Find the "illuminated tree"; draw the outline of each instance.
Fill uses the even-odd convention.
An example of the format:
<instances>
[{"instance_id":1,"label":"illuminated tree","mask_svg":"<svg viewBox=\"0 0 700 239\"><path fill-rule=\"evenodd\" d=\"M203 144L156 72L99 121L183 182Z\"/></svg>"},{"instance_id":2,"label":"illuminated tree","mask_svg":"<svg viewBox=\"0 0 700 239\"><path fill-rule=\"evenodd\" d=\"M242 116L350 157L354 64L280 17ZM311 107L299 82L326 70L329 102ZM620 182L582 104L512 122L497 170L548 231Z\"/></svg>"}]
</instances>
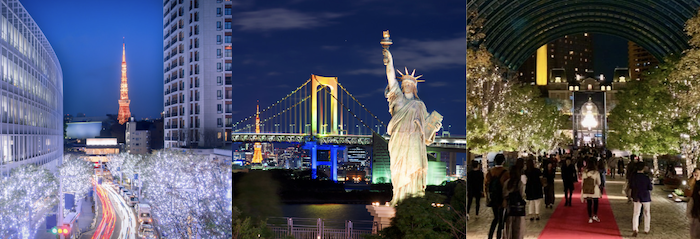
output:
<instances>
[{"instance_id":1,"label":"illuminated tree","mask_svg":"<svg viewBox=\"0 0 700 239\"><path fill-rule=\"evenodd\" d=\"M31 225L34 211L39 211L50 208L57 204L57 195L58 185L56 179L48 170L43 167L28 164L12 170L9 177L0 177L0 235L8 235L12 238L21 238L25 239L34 238L35 230Z\"/></svg>"},{"instance_id":2,"label":"illuminated tree","mask_svg":"<svg viewBox=\"0 0 700 239\"><path fill-rule=\"evenodd\" d=\"M485 36L480 31L483 26L485 20L479 17L477 13L470 11L468 14L467 29L468 33L467 42L467 52L466 56L467 68L466 76L467 84L467 104L466 108L467 126L467 148L472 152L479 154L495 151L504 150L506 141L502 132L503 125L501 124L499 114L504 110L503 97L509 93L509 85L505 81L502 76L505 72L505 68L500 67L492 55L481 42ZM487 164L482 162L483 169L486 170Z\"/></svg>"},{"instance_id":3,"label":"illuminated tree","mask_svg":"<svg viewBox=\"0 0 700 239\"><path fill-rule=\"evenodd\" d=\"M75 195L86 195L92 187L91 178L92 173L93 169L91 163L79 158L73 157L69 155L64 155L63 160L63 164L59 168L59 174L63 183L63 193L75 193Z\"/></svg>"},{"instance_id":4,"label":"illuminated tree","mask_svg":"<svg viewBox=\"0 0 700 239\"><path fill-rule=\"evenodd\" d=\"M544 98L540 97L539 89L534 86L525 84L513 84L509 95L504 97L504 111L501 116L507 141L506 146L511 150L524 151L529 153L536 154L553 150L565 143L567 138L561 131L567 121L566 117L562 115L554 103L547 102Z\"/></svg>"},{"instance_id":5,"label":"illuminated tree","mask_svg":"<svg viewBox=\"0 0 700 239\"><path fill-rule=\"evenodd\" d=\"M626 150L636 153L650 154L654 156L654 172L659 173L657 155L676 154L680 151L680 136L683 126L679 117L677 100L673 96L667 77L671 72L670 64L664 64L643 80L629 82L624 90L617 93L618 105L610 112L609 125L612 130L609 134L608 141L610 147Z\"/></svg>"},{"instance_id":6,"label":"illuminated tree","mask_svg":"<svg viewBox=\"0 0 700 239\"><path fill-rule=\"evenodd\" d=\"M144 195L151 204L153 215L158 218L160 230L167 234L168 238L181 238L192 237L197 234L204 238L231 238L232 220L231 201L227 196L232 184L232 173L230 165L214 162L204 155L183 154L172 151L159 151L142 160L143 166L136 171L143 171Z\"/></svg>"},{"instance_id":7,"label":"illuminated tree","mask_svg":"<svg viewBox=\"0 0 700 239\"><path fill-rule=\"evenodd\" d=\"M675 65L673 65L672 71L668 76L673 95L678 102L677 112L675 116L685 122L685 128L681 133L681 151L686 159L686 168L688 173L692 172L700 155L700 119L698 115L700 112L700 82L697 81L700 77L700 46L700 16L697 15L687 21L685 27L686 34L690 36L689 44L690 48L686 50Z\"/></svg>"}]
</instances>

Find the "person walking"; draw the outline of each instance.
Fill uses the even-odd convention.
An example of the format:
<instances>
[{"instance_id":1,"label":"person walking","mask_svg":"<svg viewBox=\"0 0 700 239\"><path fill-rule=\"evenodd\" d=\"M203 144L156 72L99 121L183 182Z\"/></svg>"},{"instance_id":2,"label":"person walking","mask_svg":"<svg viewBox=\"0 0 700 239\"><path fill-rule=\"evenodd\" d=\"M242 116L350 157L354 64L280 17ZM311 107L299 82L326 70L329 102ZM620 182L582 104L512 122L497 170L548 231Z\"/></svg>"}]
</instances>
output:
<instances>
[{"instance_id":1,"label":"person walking","mask_svg":"<svg viewBox=\"0 0 700 239\"><path fill-rule=\"evenodd\" d=\"M553 161L551 162L545 166L544 170L543 175L546 180L546 184L544 188L544 193L545 199L544 199L546 207L547 208L553 208L554 200L554 181L556 173L556 167L554 162Z\"/></svg>"},{"instance_id":2,"label":"person walking","mask_svg":"<svg viewBox=\"0 0 700 239\"><path fill-rule=\"evenodd\" d=\"M647 235L650 230L650 222L651 218L650 213L650 207L651 197L650 193L653 188L650 178L644 174L644 162L637 162L635 166L637 171L632 177L631 185L632 191L632 196L634 203L634 214L632 218L633 237L637 237L639 222L639 217L641 212L642 206L644 210L644 231Z\"/></svg>"},{"instance_id":3,"label":"person walking","mask_svg":"<svg viewBox=\"0 0 700 239\"><path fill-rule=\"evenodd\" d=\"M597 164L601 179L601 183L600 188L601 186L601 192L605 187L606 183L606 179L607 165L605 160L599 157L598 158Z\"/></svg>"},{"instance_id":4,"label":"person walking","mask_svg":"<svg viewBox=\"0 0 700 239\"><path fill-rule=\"evenodd\" d=\"M636 171L635 168L635 160L636 156L631 154L630 159L630 160L626 168L626 182L623 188L628 199L628 203L632 203L633 199L632 194L632 189L631 185L633 180L633 176L634 176Z\"/></svg>"},{"instance_id":5,"label":"person walking","mask_svg":"<svg viewBox=\"0 0 700 239\"><path fill-rule=\"evenodd\" d=\"M509 174L503 166L503 162L505 161L505 156L502 154L497 154L494 159L495 166L489 170L485 178L485 188L487 199L487 206L491 207L494 215L489 231L488 237L489 239L493 238L494 231L496 231L497 239L501 239L504 225L504 214L503 183L509 179Z\"/></svg>"},{"instance_id":6,"label":"person walking","mask_svg":"<svg viewBox=\"0 0 700 239\"><path fill-rule=\"evenodd\" d=\"M606 161L609 168L609 174L612 179L615 179L615 176L617 172L617 159L614 154L611 155L613 156Z\"/></svg>"},{"instance_id":7,"label":"person walking","mask_svg":"<svg viewBox=\"0 0 700 239\"><path fill-rule=\"evenodd\" d=\"M582 182L581 201L587 200L587 209L589 218L588 223L592 223L593 221L600 222L600 220L597 215L598 208L599 204L599 199L601 196L601 192L600 188L601 182L600 176L595 159L589 158L586 169L582 175Z\"/></svg>"},{"instance_id":8,"label":"person walking","mask_svg":"<svg viewBox=\"0 0 700 239\"><path fill-rule=\"evenodd\" d=\"M617 172L620 176L621 178L624 177L625 166L624 162L624 158L620 157L617 162L617 168L618 172Z\"/></svg>"},{"instance_id":9,"label":"person walking","mask_svg":"<svg viewBox=\"0 0 700 239\"><path fill-rule=\"evenodd\" d=\"M521 168L520 170L516 164L509 169L509 179L504 182L503 196L506 201L506 216L504 234L504 239L520 239L524 238L526 229L525 222L525 213L526 201L522 199L526 197L524 188L525 187L521 179Z\"/></svg>"},{"instance_id":10,"label":"person walking","mask_svg":"<svg viewBox=\"0 0 700 239\"><path fill-rule=\"evenodd\" d=\"M468 196L467 207L467 219L469 219L469 214L471 207L473 201L475 201L475 215L478 219L480 208L480 200L483 196L484 192L484 173L481 171L479 162L475 161L472 161L472 170L468 172L467 177L467 192Z\"/></svg>"},{"instance_id":11,"label":"person walking","mask_svg":"<svg viewBox=\"0 0 700 239\"><path fill-rule=\"evenodd\" d=\"M697 182L700 178L700 168L695 168L693 171L693 177L691 177L689 184L693 181L693 186L691 186L691 193L688 194L690 198L687 205L686 215L690 221L690 238L695 239L700 239L700 186Z\"/></svg>"},{"instance_id":12,"label":"person walking","mask_svg":"<svg viewBox=\"0 0 700 239\"><path fill-rule=\"evenodd\" d=\"M530 217L530 220L540 220L539 214L540 210L541 202L544 196L543 193L543 187L541 179L542 178L542 174L539 168L536 167L533 159L528 159L526 163L526 168L524 176L521 176L526 186L525 190L528 208L528 217Z\"/></svg>"},{"instance_id":13,"label":"person walking","mask_svg":"<svg viewBox=\"0 0 700 239\"><path fill-rule=\"evenodd\" d=\"M565 200L565 206L571 206L572 199L572 195L574 188L574 184L577 180L577 173L574 165L570 157L567 157L561 169L561 175L563 183Z\"/></svg>"}]
</instances>

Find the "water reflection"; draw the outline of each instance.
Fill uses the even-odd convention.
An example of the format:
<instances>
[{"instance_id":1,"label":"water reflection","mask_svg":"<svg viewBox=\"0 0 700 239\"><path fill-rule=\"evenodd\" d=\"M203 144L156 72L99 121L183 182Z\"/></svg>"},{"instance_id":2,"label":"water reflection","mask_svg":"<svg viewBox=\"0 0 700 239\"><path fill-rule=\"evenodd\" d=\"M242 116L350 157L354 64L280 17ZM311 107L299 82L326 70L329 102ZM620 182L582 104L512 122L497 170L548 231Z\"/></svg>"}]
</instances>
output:
<instances>
[{"instance_id":1,"label":"water reflection","mask_svg":"<svg viewBox=\"0 0 700 239\"><path fill-rule=\"evenodd\" d=\"M328 220L349 220L353 221L358 220L373 220L373 218L367 210L364 204L283 204L282 209L284 217L315 218L320 218Z\"/></svg>"}]
</instances>

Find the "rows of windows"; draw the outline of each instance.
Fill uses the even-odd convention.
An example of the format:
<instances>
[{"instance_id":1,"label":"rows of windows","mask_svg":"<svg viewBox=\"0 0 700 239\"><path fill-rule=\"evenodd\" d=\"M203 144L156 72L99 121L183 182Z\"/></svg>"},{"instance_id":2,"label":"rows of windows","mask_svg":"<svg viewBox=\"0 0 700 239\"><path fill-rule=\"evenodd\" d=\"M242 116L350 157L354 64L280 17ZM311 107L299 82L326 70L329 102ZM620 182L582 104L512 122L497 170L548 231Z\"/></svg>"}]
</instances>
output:
<instances>
[{"instance_id":1,"label":"rows of windows","mask_svg":"<svg viewBox=\"0 0 700 239\"><path fill-rule=\"evenodd\" d=\"M2 4L2 13L0 16L0 36L7 44L6 46L15 48L26 61L37 67L37 71L44 75L48 76L48 80L55 85L59 82L59 70L55 64L48 64L56 62L55 57L47 51L43 44L46 39L41 40L38 38L44 38L43 34L38 36L35 34L42 34L38 29L30 30L36 26L27 13L22 19L14 15L15 11L20 12L27 12L23 9L10 10L5 4Z\"/></svg>"},{"instance_id":2,"label":"rows of windows","mask_svg":"<svg viewBox=\"0 0 700 239\"><path fill-rule=\"evenodd\" d=\"M29 135L7 134L2 134L0 137L0 160L7 163L20 161L57 152L62 152L62 143L57 143L62 137L54 135L51 136L47 135Z\"/></svg>"},{"instance_id":3,"label":"rows of windows","mask_svg":"<svg viewBox=\"0 0 700 239\"><path fill-rule=\"evenodd\" d=\"M12 3L9 8L4 0L1 5L0 24L0 45L1 49L0 62L0 76L2 80L0 92L0 162L9 163L28 160L34 164L43 164L61 157L62 151L62 100L62 75L60 66L51 46L47 44L47 40L30 16L20 4Z\"/></svg>"}]
</instances>

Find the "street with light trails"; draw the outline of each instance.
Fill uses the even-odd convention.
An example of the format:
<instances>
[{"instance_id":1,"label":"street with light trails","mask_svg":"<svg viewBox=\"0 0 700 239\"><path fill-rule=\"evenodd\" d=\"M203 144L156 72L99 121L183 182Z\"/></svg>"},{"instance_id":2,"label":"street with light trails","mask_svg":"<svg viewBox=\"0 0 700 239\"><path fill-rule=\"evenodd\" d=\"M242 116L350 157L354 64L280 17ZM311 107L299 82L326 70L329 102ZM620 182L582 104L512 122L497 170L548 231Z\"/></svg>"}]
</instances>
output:
<instances>
[{"instance_id":1,"label":"street with light trails","mask_svg":"<svg viewBox=\"0 0 700 239\"><path fill-rule=\"evenodd\" d=\"M92 239L107 239L111 238L114 228L116 219L112 203L109 197L106 192L105 188L100 185L95 185L96 191L101 203L102 213L102 219L97 227Z\"/></svg>"}]
</instances>

